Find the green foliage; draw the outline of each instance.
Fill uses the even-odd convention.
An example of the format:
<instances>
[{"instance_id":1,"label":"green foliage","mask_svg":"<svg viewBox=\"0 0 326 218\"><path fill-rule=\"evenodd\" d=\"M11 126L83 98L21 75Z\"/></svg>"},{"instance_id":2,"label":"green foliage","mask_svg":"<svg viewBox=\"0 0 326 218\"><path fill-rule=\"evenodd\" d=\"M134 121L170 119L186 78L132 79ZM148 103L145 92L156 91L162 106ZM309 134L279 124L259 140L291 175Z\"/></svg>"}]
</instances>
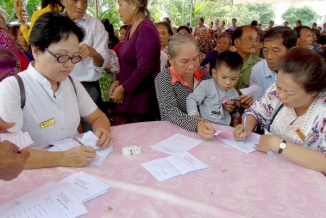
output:
<instances>
[{"instance_id":1,"label":"green foliage","mask_svg":"<svg viewBox=\"0 0 326 218\"><path fill-rule=\"evenodd\" d=\"M294 6L290 6L282 15L282 17L284 21L288 21L290 25L293 25L297 19L302 21L302 25L311 26L314 21L315 23L318 16L316 12L311 8L307 6L302 7L298 8Z\"/></svg>"}]
</instances>

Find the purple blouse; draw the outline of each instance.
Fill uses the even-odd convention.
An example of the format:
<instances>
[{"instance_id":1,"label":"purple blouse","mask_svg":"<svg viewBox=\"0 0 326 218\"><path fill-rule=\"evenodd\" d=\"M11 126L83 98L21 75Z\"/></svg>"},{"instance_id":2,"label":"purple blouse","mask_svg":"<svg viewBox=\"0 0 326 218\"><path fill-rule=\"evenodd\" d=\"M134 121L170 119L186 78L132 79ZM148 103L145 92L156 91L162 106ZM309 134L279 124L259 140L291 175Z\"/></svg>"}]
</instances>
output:
<instances>
[{"instance_id":1,"label":"purple blouse","mask_svg":"<svg viewBox=\"0 0 326 218\"><path fill-rule=\"evenodd\" d=\"M119 51L120 68L119 83L124 87L125 91L124 100L122 104L117 105L117 110L124 113L145 114L158 114L158 105L156 97L154 82L155 77L160 71L160 39L157 30L152 21L146 18L138 25L133 35L129 38L131 26L128 27L126 34L125 40Z\"/></svg>"}]
</instances>

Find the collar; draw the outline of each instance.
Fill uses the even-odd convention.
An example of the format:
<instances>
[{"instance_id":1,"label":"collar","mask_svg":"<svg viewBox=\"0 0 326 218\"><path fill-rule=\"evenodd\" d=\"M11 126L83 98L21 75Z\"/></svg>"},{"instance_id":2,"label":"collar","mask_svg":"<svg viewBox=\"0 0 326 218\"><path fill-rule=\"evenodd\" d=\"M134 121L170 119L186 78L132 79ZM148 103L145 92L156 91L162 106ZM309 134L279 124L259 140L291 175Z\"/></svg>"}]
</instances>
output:
<instances>
[{"instance_id":1,"label":"collar","mask_svg":"<svg viewBox=\"0 0 326 218\"><path fill-rule=\"evenodd\" d=\"M174 83L179 82L184 86L185 86L191 91L193 91L192 88L189 87L181 76L182 75L178 74L173 66L171 66L170 69L170 71L172 79L172 84L176 84ZM205 72L201 71L198 67L198 69L194 74L194 79L195 79L200 83L202 81L202 77L206 75Z\"/></svg>"}]
</instances>

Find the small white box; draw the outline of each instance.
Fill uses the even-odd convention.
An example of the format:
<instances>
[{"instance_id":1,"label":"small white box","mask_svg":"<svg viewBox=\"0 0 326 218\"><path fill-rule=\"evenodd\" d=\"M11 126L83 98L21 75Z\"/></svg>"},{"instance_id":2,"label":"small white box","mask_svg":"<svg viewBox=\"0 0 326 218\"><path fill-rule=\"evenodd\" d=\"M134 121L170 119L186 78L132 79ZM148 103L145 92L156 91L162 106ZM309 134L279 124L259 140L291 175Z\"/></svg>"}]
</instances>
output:
<instances>
[{"instance_id":1,"label":"small white box","mask_svg":"<svg viewBox=\"0 0 326 218\"><path fill-rule=\"evenodd\" d=\"M128 146L122 147L122 152L123 156L126 156L137 155L141 153L141 147L139 145L136 145L132 146Z\"/></svg>"}]
</instances>

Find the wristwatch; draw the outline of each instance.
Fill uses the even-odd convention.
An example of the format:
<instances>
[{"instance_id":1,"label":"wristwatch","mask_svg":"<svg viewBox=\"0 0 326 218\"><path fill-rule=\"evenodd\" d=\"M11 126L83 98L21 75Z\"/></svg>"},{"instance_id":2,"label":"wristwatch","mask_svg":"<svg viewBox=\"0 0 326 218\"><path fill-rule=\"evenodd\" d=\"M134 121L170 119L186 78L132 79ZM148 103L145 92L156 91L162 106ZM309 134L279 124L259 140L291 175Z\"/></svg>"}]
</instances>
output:
<instances>
[{"instance_id":1,"label":"wristwatch","mask_svg":"<svg viewBox=\"0 0 326 218\"><path fill-rule=\"evenodd\" d=\"M283 139L282 143L279 144L279 147L278 154L281 154L286 147L286 143L288 143L284 140Z\"/></svg>"}]
</instances>

